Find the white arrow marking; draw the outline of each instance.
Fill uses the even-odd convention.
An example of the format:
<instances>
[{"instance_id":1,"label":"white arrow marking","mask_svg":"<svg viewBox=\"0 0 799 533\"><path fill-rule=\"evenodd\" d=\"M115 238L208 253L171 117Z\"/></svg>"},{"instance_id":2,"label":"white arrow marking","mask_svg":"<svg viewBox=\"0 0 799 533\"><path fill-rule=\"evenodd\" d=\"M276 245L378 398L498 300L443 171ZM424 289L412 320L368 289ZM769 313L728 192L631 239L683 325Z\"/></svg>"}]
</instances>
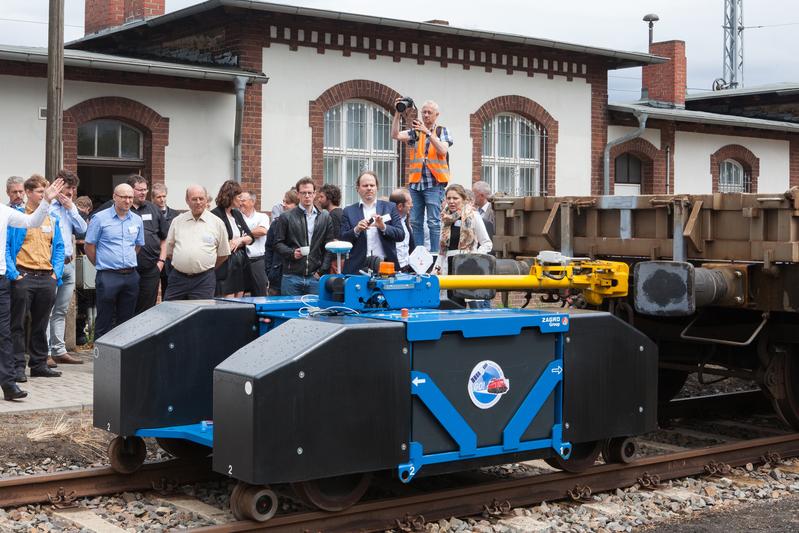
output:
<instances>
[{"instance_id":1,"label":"white arrow marking","mask_svg":"<svg viewBox=\"0 0 799 533\"><path fill-rule=\"evenodd\" d=\"M552 369L551 368L551 372L558 374L561 374L563 371L562 367L558 366Z\"/></svg>"},{"instance_id":2,"label":"white arrow marking","mask_svg":"<svg viewBox=\"0 0 799 533\"><path fill-rule=\"evenodd\" d=\"M421 384L426 383L426 379L415 377L412 381L413 385L416 386L420 385Z\"/></svg>"}]
</instances>

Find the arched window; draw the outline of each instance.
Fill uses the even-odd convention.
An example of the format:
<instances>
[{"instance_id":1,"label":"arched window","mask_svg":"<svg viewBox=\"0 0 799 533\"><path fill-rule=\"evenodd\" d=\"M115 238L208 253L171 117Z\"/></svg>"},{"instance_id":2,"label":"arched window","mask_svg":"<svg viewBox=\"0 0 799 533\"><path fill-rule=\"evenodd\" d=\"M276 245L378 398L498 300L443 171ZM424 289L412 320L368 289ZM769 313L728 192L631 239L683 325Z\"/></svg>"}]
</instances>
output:
<instances>
[{"instance_id":1,"label":"arched window","mask_svg":"<svg viewBox=\"0 0 799 533\"><path fill-rule=\"evenodd\" d=\"M543 195L546 191L542 184L542 154L545 154L546 130L519 115L513 114L499 114L483 123L482 132L483 137L482 166L481 178L489 183L494 191L516 196Z\"/></svg>"},{"instance_id":2,"label":"arched window","mask_svg":"<svg viewBox=\"0 0 799 533\"><path fill-rule=\"evenodd\" d=\"M136 162L143 160L143 136L140 131L120 121L108 119L101 119L85 123L78 128L78 145L77 156L82 159L120 160Z\"/></svg>"},{"instance_id":3,"label":"arched window","mask_svg":"<svg viewBox=\"0 0 799 533\"><path fill-rule=\"evenodd\" d=\"M738 161L731 159L725 159L721 164L719 178L719 192L751 192L751 176Z\"/></svg>"},{"instance_id":4,"label":"arched window","mask_svg":"<svg viewBox=\"0 0 799 533\"><path fill-rule=\"evenodd\" d=\"M329 109L324 115L324 139L323 144L324 166L324 182L336 184L341 187L345 204L355 202L358 197L354 185L357 177L363 170L372 170L378 175L379 195L388 194L397 186L398 164L397 145L390 137L391 117L384 109L369 102L357 100L350 100Z\"/></svg>"},{"instance_id":5,"label":"arched window","mask_svg":"<svg viewBox=\"0 0 799 533\"><path fill-rule=\"evenodd\" d=\"M615 159L615 181L614 191L616 195L637 195L641 193L641 189L643 170L643 165L641 159L630 153L624 153Z\"/></svg>"}]
</instances>

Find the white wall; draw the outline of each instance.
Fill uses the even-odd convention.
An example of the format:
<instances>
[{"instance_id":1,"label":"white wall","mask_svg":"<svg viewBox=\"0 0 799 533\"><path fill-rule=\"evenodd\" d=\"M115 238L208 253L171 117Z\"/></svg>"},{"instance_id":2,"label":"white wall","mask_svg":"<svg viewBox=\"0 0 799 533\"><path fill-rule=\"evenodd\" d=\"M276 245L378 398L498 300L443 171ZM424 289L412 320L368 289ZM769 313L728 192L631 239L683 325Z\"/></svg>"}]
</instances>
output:
<instances>
[{"instance_id":1,"label":"white wall","mask_svg":"<svg viewBox=\"0 0 799 533\"><path fill-rule=\"evenodd\" d=\"M472 141L470 137L469 115L495 96L519 94L541 104L559 124L559 141L557 145L557 194L590 195L591 115L591 89L584 79L576 78L569 83L565 77L556 76L553 80L538 74L531 78L521 73L510 75L496 68L491 74L475 67L464 71L459 64L441 68L438 62L430 61L422 66L407 58L396 64L390 57L379 56L373 61L361 53L344 58L341 53L332 51L320 55L312 48L301 47L295 52L289 51L288 46L275 44L263 50L263 70L271 79L263 90L263 131L262 168L264 205L273 205L298 178L311 173L311 129L309 125L309 102L316 99L327 89L339 83L356 79L366 79L386 85L420 103L428 99L436 100L442 113L438 122L448 128L455 141L450 153L451 176L454 183L470 184L472 173Z\"/></svg>"},{"instance_id":2,"label":"white wall","mask_svg":"<svg viewBox=\"0 0 799 533\"><path fill-rule=\"evenodd\" d=\"M610 125L612 126L608 126L608 142L613 141L638 129L636 127L620 126ZM641 136L644 139L648 141L656 147L659 151L661 149L660 142L661 133L660 129L647 128Z\"/></svg>"},{"instance_id":3,"label":"white wall","mask_svg":"<svg viewBox=\"0 0 799 533\"><path fill-rule=\"evenodd\" d=\"M760 160L760 171L757 188L757 193L781 193L789 188L789 142L785 141L733 136L715 135L678 131L676 134L674 152L675 164L675 194L707 194L712 192L712 177L710 171L710 156L723 146L737 144L748 148Z\"/></svg>"},{"instance_id":4,"label":"white wall","mask_svg":"<svg viewBox=\"0 0 799 533\"><path fill-rule=\"evenodd\" d=\"M177 208L185 209L184 192L189 184L198 183L207 187L213 196L221 183L232 176L233 139L235 115L235 98L233 94L84 82L66 81L64 92L64 109L91 98L107 96L125 97L146 105L164 117L169 118L169 142L165 152L165 179L170 192L169 203ZM0 128L0 144L3 154L0 158L0 175L3 179L14 174L26 177L35 172L44 173L45 127L47 121L38 119L38 108L46 106L46 79L10 76L0 76L0 120L4 127Z\"/></svg>"}]
</instances>

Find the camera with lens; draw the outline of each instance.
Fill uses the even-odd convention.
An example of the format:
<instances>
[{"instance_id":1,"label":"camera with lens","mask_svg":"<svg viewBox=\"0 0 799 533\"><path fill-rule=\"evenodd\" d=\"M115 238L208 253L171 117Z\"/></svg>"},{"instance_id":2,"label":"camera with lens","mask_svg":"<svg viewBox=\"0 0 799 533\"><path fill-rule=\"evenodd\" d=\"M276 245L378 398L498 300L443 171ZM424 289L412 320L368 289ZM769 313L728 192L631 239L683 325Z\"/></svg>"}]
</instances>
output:
<instances>
[{"instance_id":1,"label":"camera with lens","mask_svg":"<svg viewBox=\"0 0 799 533\"><path fill-rule=\"evenodd\" d=\"M415 106L413 99L409 97L404 97L395 103L395 107L397 111L401 113L405 112L408 108L414 108Z\"/></svg>"}]
</instances>

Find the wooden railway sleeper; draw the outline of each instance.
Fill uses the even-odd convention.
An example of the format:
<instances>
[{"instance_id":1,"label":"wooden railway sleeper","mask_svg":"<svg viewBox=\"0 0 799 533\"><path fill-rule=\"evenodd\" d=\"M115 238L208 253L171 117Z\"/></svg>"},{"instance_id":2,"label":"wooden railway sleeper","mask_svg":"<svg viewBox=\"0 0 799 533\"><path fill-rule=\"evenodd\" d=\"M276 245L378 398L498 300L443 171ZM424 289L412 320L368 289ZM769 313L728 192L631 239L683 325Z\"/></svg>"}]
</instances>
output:
<instances>
[{"instance_id":1,"label":"wooden railway sleeper","mask_svg":"<svg viewBox=\"0 0 799 533\"><path fill-rule=\"evenodd\" d=\"M48 499L53 506L59 509L65 509L78 507L76 500L76 491L72 490L70 493L66 493L64 487L59 487L55 496L48 494Z\"/></svg>"},{"instance_id":2,"label":"wooden railway sleeper","mask_svg":"<svg viewBox=\"0 0 799 533\"><path fill-rule=\"evenodd\" d=\"M486 518L492 517L497 518L506 515L511 511L512 507L509 500L504 500L500 501L495 498L490 505L483 505L483 511L482 515Z\"/></svg>"},{"instance_id":3,"label":"wooden railway sleeper","mask_svg":"<svg viewBox=\"0 0 799 533\"><path fill-rule=\"evenodd\" d=\"M578 502L586 502L591 500L592 490L589 485L577 485L572 489L567 490L567 494L573 501Z\"/></svg>"},{"instance_id":4,"label":"wooden railway sleeper","mask_svg":"<svg viewBox=\"0 0 799 533\"><path fill-rule=\"evenodd\" d=\"M399 530L405 533L414 533L423 532L426 530L424 517L421 515L414 515L406 514L403 519L395 519L395 522Z\"/></svg>"}]
</instances>

